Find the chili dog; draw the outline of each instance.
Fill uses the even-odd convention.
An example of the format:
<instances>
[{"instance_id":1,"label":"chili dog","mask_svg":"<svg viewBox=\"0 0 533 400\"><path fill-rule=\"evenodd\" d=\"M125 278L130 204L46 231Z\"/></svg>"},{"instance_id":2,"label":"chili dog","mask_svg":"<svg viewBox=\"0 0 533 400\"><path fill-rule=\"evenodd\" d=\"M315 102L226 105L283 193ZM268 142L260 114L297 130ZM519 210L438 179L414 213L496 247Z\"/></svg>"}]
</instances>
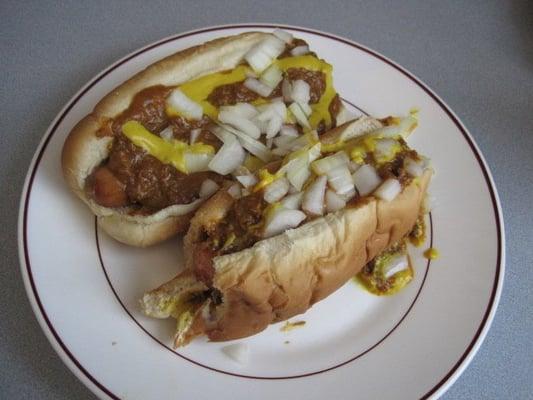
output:
<instances>
[{"instance_id":1,"label":"chili dog","mask_svg":"<svg viewBox=\"0 0 533 400\"><path fill-rule=\"evenodd\" d=\"M333 87L331 66L311 52L305 42L281 31L272 33L251 32L215 40L177 53L155 63L116 88L97 103L92 112L80 121L68 135L62 151L62 169L69 187L96 215L101 228L117 240L134 246L148 246L185 231L195 210L229 179L235 181L231 174L243 164L250 172L269 162L282 159L288 150L280 145L285 141L312 133L318 136L346 119L344 109Z\"/></svg>"},{"instance_id":2,"label":"chili dog","mask_svg":"<svg viewBox=\"0 0 533 400\"><path fill-rule=\"evenodd\" d=\"M172 280L145 294L140 302L144 314L157 318L175 318L178 322L174 341L175 347L184 345L197 336L206 335L211 341L225 341L253 335L263 330L271 323L282 321L304 312L317 302L327 297L379 256L385 253L390 263L384 266L384 279L393 280L408 264L406 257L396 256L395 249L402 248L402 241L407 238L424 211L423 203L432 172L427 160L408 146L405 139L417 125L416 114L401 118L388 117L382 120L366 117L346 123L288 153L281 162L265 166L245 180L241 179L243 193L236 199L225 186L199 208L192 220L184 240L185 270Z\"/></svg>"}]
</instances>

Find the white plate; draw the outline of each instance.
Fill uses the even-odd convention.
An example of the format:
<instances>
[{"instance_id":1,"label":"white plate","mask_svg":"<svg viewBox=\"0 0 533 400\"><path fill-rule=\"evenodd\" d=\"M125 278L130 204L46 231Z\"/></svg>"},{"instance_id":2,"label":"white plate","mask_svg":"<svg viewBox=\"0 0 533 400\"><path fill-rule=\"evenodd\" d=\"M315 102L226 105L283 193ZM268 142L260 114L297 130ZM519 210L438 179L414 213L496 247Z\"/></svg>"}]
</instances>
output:
<instances>
[{"instance_id":1,"label":"white plate","mask_svg":"<svg viewBox=\"0 0 533 400\"><path fill-rule=\"evenodd\" d=\"M430 189L437 202L431 216L431 235L423 249L433 243L442 255L430 264L415 252L416 279L400 294L387 298L372 296L352 282L296 319L306 321L306 327L283 333L278 324L245 341L250 349L250 362L244 366L233 362L220 349L226 345L199 340L175 353L170 347L173 322L147 319L141 315L136 302L144 290L152 288L174 275L182 263L179 239L146 250L134 249L118 244L96 229L93 215L66 188L60 172L60 150L68 131L111 89L152 62L174 52L211 39L253 29L272 29L269 25L236 25L204 29L175 36L148 46L120 60L93 79L63 109L44 136L30 168L21 202L19 225L19 243L22 274L33 309L49 341L73 373L101 398L216 398L249 399L251 392L256 399L286 398L289 393L305 399L342 398L436 398L445 391L466 367L479 347L492 320L500 294L504 272L504 236L500 205L491 175L474 141L450 108L413 75L376 52L348 40L330 34L297 27L284 27L307 41L316 52L334 65L334 83L349 107L378 116L406 113L413 106L420 108L420 126L409 142L420 152L432 158L437 174Z\"/></svg>"}]
</instances>

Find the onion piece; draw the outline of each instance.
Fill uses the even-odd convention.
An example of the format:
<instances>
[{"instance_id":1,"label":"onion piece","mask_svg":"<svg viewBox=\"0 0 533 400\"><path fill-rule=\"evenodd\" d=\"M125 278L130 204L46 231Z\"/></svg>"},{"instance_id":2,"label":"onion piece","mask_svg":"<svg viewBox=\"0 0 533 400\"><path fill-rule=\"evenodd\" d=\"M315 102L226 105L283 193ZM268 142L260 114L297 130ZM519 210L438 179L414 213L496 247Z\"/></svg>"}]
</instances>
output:
<instances>
[{"instance_id":1,"label":"onion piece","mask_svg":"<svg viewBox=\"0 0 533 400\"><path fill-rule=\"evenodd\" d=\"M343 198L333 191L329 189L328 188L325 195L326 209L328 213L337 211L344 208L346 206L346 202Z\"/></svg>"},{"instance_id":2,"label":"onion piece","mask_svg":"<svg viewBox=\"0 0 533 400\"><path fill-rule=\"evenodd\" d=\"M263 235L266 238L274 236L279 234L289 229L297 227L300 223L306 219L306 214L299 210L292 210L279 207L271 212L271 215L268 216L266 221L264 230Z\"/></svg>"},{"instance_id":3,"label":"onion piece","mask_svg":"<svg viewBox=\"0 0 533 400\"><path fill-rule=\"evenodd\" d=\"M269 121L267 125L266 134L267 139L271 140L271 139L279 133L281 128L283 124L283 119L279 116L277 115L272 117Z\"/></svg>"},{"instance_id":4,"label":"onion piece","mask_svg":"<svg viewBox=\"0 0 533 400\"><path fill-rule=\"evenodd\" d=\"M171 141L174 139L173 130L171 126L167 126L166 128L162 130L159 134L160 137L166 141Z\"/></svg>"},{"instance_id":5,"label":"onion piece","mask_svg":"<svg viewBox=\"0 0 533 400\"><path fill-rule=\"evenodd\" d=\"M328 183L333 189L336 193L340 195L344 195L349 194L354 192L354 185L352 177L348 168L346 165L342 165L327 172Z\"/></svg>"},{"instance_id":6,"label":"onion piece","mask_svg":"<svg viewBox=\"0 0 533 400\"><path fill-rule=\"evenodd\" d=\"M258 94L262 97L268 97L271 93L273 89L267 85L260 81L254 78L247 78L244 82L244 86L254 92Z\"/></svg>"},{"instance_id":7,"label":"onion piece","mask_svg":"<svg viewBox=\"0 0 533 400\"><path fill-rule=\"evenodd\" d=\"M292 85L288 79L284 79L282 83L282 92L283 100L286 102L288 102L292 101Z\"/></svg>"},{"instance_id":8,"label":"onion piece","mask_svg":"<svg viewBox=\"0 0 533 400\"><path fill-rule=\"evenodd\" d=\"M260 78L260 82L261 82L272 89L275 89L280 82L282 81L283 77L282 72L278 66L273 64L266 69L263 73Z\"/></svg>"},{"instance_id":9,"label":"onion piece","mask_svg":"<svg viewBox=\"0 0 533 400\"><path fill-rule=\"evenodd\" d=\"M174 89L170 94L167 99L167 103L173 108L177 111L182 114L189 119L194 119L198 120L202 118L203 114L203 109L201 105L195 102L188 97L179 89Z\"/></svg>"},{"instance_id":10,"label":"onion piece","mask_svg":"<svg viewBox=\"0 0 533 400\"><path fill-rule=\"evenodd\" d=\"M270 36L251 49L245 54L244 58L256 73L260 73L272 64L273 60L279 56L285 50L285 42L275 36Z\"/></svg>"},{"instance_id":11,"label":"onion piece","mask_svg":"<svg viewBox=\"0 0 533 400\"><path fill-rule=\"evenodd\" d=\"M230 111L239 115L247 119L250 119L258 115L258 111L252 104L246 103L238 103L234 105L230 105L222 106L219 109L220 112L226 111Z\"/></svg>"},{"instance_id":12,"label":"onion piece","mask_svg":"<svg viewBox=\"0 0 533 400\"><path fill-rule=\"evenodd\" d=\"M236 136L239 140L243 147L255 156L262 160L264 162L268 162L272 158L272 154L268 148L262 143L235 129L227 125L220 125L223 129Z\"/></svg>"},{"instance_id":13,"label":"onion piece","mask_svg":"<svg viewBox=\"0 0 533 400\"><path fill-rule=\"evenodd\" d=\"M218 119L222 122L230 125L234 127L240 131L257 140L260 137L261 133L258 127L253 123L249 120L243 117L238 114L231 111L221 111L218 116Z\"/></svg>"},{"instance_id":14,"label":"onion piece","mask_svg":"<svg viewBox=\"0 0 533 400\"><path fill-rule=\"evenodd\" d=\"M200 129L194 129L190 131L190 143L191 145L195 143L200 135L202 130Z\"/></svg>"},{"instance_id":15,"label":"onion piece","mask_svg":"<svg viewBox=\"0 0 533 400\"><path fill-rule=\"evenodd\" d=\"M239 185L236 183L232 185L227 189L228 194L229 194L235 199L237 199L241 197L242 195L241 189Z\"/></svg>"},{"instance_id":16,"label":"onion piece","mask_svg":"<svg viewBox=\"0 0 533 400\"><path fill-rule=\"evenodd\" d=\"M284 136L293 137L298 137L299 134L297 129L292 125L283 124L281 128L280 129L280 135Z\"/></svg>"},{"instance_id":17,"label":"onion piece","mask_svg":"<svg viewBox=\"0 0 533 400\"><path fill-rule=\"evenodd\" d=\"M222 352L230 358L240 364L246 364L249 359L249 346L245 343L235 343L222 348Z\"/></svg>"},{"instance_id":18,"label":"onion piece","mask_svg":"<svg viewBox=\"0 0 533 400\"><path fill-rule=\"evenodd\" d=\"M323 215L324 211L324 200L327 182L327 177L323 175L316 178L314 182L308 187L304 194L302 202L302 209L307 212L313 215Z\"/></svg>"},{"instance_id":19,"label":"onion piece","mask_svg":"<svg viewBox=\"0 0 533 400\"><path fill-rule=\"evenodd\" d=\"M209 170L209 163L213 158L213 154L201 153L196 153L186 152L184 155L185 164L186 170L190 173L205 171Z\"/></svg>"},{"instance_id":20,"label":"onion piece","mask_svg":"<svg viewBox=\"0 0 533 400\"><path fill-rule=\"evenodd\" d=\"M413 177L417 177L421 176L424 170L424 167L422 163L414 160L410 158L407 158L404 163L404 167L407 172Z\"/></svg>"},{"instance_id":21,"label":"onion piece","mask_svg":"<svg viewBox=\"0 0 533 400\"><path fill-rule=\"evenodd\" d=\"M357 190L361 196L365 196L369 194L377 188L381 182L381 179L377 173L374 167L368 164L363 164L352 176L353 180Z\"/></svg>"},{"instance_id":22,"label":"onion piece","mask_svg":"<svg viewBox=\"0 0 533 400\"><path fill-rule=\"evenodd\" d=\"M302 80L297 80L292 82L291 98L293 102L308 104L310 100L310 85L306 81Z\"/></svg>"},{"instance_id":23,"label":"onion piece","mask_svg":"<svg viewBox=\"0 0 533 400\"><path fill-rule=\"evenodd\" d=\"M287 193L289 189L289 182L286 178L282 177L273 181L272 183L265 187L264 192L264 200L271 204L276 202L283 198Z\"/></svg>"},{"instance_id":24,"label":"onion piece","mask_svg":"<svg viewBox=\"0 0 533 400\"><path fill-rule=\"evenodd\" d=\"M320 150L321 144L317 143L306 151L300 150L294 153L289 156L290 161L284 166L281 168L286 168L286 174L289 181L299 192L311 175L309 168L310 163L317 159L320 155Z\"/></svg>"},{"instance_id":25,"label":"onion piece","mask_svg":"<svg viewBox=\"0 0 533 400\"><path fill-rule=\"evenodd\" d=\"M199 196L202 198L210 197L211 196L216 192L217 192L220 186L217 183L210 179L207 179L202 182L199 193Z\"/></svg>"},{"instance_id":26,"label":"onion piece","mask_svg":"<svg viewBox=\"0 0 533 400\"><path fill-rule=\"evenodd\" d=\"M388 160L394 155L395 149L399 147L399 142L391 138L382 138L384 139L379 139L375 141L375 145L374 156L377 160Z\"/></svg>"},{"instance_id":27,"label":"onion piece","mask_svg":"<svg viewBox=\"0 0 533 400\"><path fill-rule=\"evenodd\" d=\"M306 103L298 103L298 104L306 116L309 117L312 113L312 108Z\"/></svg>"},{"instance_id":28,"label":"onion piece","mask_svg":"<svg viewBox=\"0 0 533 400\"><path fill-rule=\"evenodd\" d=\"M290 33L286 31L279 29L281 28L277 28L271 33L275 36L282 40L286 43L289 44L291 43L293 39L293 35Z\"/></svg>"},{"instance_id":29,"label":"onion piece","mask_svg":"<svg viewBox=\"0 0 533 400\"><path fill-rule=\"evenodd\" d=\"M272 149L273 144L273 140L272 138L268 138L265 143L266 147L270 150Z\"/></svg>"},{"instance_id":30,"label":"onion piece","mask_svg":"<svg viewBox=\"0 0 533 400\"><path fill-rule=\"evenodd\" d=\"M386 201L392 201L402 190L400 182L396 179L392 178L388 178L378 187L374 193L374 196Z\"/></svg>"},{"instance_id":31,"label":"onion piece","mask_svg":"<svg viewBox=\"0 0 533 400\"><path fill-rule=\"evenodd\" d=\"M309 129L311 129L311 127L307 119L307 117L305 113L299 104L294 102L289 107L289 109L300 125Z\"/></svg>"},{"instance_id":32,"label":"onion piece","mask_svg":"<svg viewBox=\"0 0 533 400\"><path fill-rule=\"evenodd\" d=\"M401 254L393 256L389 261L385 263L383 268L383 272L386 279L392 276L401 271L408 269L409 265L409 262L406 254Z\"/></svg>"},{"instance_id":33,"label":"onion piece","mask_svg":"<svg viewBox=\"0 0 533 400\"><path fill-rule=\"evenodd\" d=\"M256 176L252 174L248 175L242 175L236 176L236 179L246 188L253 187L256 183L257 185L258 180Z\"/></svg>"},{"instance_id":34,"label":"onion piece","mask_svg":"<svg viewBox=\"0 0 533 400\"><path fill-rule=\"evenodd\" d=\"M334 169L341 166L346 165L351 161L346 153L346 152L342 150L332 155L322 158L315 161L311 164L311 166L314 172L319 175L325 174Z\"/></svg>"},{"instance_id":35,"label":"onion piece","mask_svg":"<svg viewBox=\"0 0 533 400\"><path fill-rule=\"evenodd\" d=\"M309 47L306 45L300 45L302 46L297 46L292 49L290 53L291 53L292 56L300 56L309 53Z\"/></svg>"},{"instance_id":36,"label":"onion piece","mask_svg":"<svg viewBox=\"0 0 533 400\"><path fill-rule=\"evenodd\" d=\"M298 209L302 206L301 205L303 197L303 193L301 192L296 192L285 197L281 202L281 204L284 208L289 209Z\"/></svg>"},{"instance_id":37,"label":"onion piece","mask_svg":"<svg viewBox=\"0 0 533 400\"><path fill-rule=\"evenodd\" d=\"M209 169L222 175L227 175L240 166L244 161L246 153L238 141L234 136L230 140L227 136L223 145L208 164Z\"/></svg>"}]
</instances>

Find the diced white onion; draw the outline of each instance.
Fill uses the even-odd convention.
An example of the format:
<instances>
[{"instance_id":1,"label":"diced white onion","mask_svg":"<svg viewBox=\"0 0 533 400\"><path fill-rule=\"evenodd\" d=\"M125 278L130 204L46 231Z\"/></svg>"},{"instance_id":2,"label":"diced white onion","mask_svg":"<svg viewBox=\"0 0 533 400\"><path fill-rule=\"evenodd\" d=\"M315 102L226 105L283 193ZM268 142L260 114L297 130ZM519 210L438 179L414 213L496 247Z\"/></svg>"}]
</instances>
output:
<instances>
[{"instance_id":1,"label":"diced white onion","mask_svg":"<svg viewBox=\"0 0 533 400\"><path fill-rule=\"evenodd\" d=\"M292 85L288 79L284 79L282 83L282 92L283 100L286 102L288 102L292 101Z\"/></svg>"},{"instance_id":2,"label":"diced white onion","mask_svg":"<svg viewBox=\"0 0 533 400\"><path fill-rule=\"evenodd\" d=\"M202 198L209 197L213 195L219 189L219 185L211 179L207 179L202 182L201 187L199 192L199 196Z\"/></svg>"},{"instance_id":3,"label":"diced white onion","mask_svg":"<svg viewBox=\"0 0 533 400\"><path fill-rule=\"evenodd\" d=\"M297 46L292 49L291 51L291 55L294 56L300 56L309 53L309 47L306 45L300 45L302 46Z\"/></svg>"},{"instance_id":4,"label":"diced white onion","mask_svg":"<svg viewBox=\"0 0 533 400\"><path fill-rule=\"evenodd\" d=\"M259 138L261 133L258 127L253 123L249 120L232 111L221 111L218 116L218 119L222 122L230 125L243 132L252 138L257 139Z\"/></svg>"},{"instance_id":5,"label":"diced white onion","mask_svg":"<svg viewBox=\"0 0 533 400\"><path fill-rule=\"evenodd\" d=\"M310 85L306 81L302 80L297 80L292 82L292 88L291 95L292 101L299 103L303 103L307 104L310 100Z\"/></svg>"},{"instance_id":6,"label":"diced white onion","mask_svg":"<svg viewBox=\"0 0 533 400\"><path fill-rule=\"evenodd\" d=\"M292 125L288 125L284 124L280 129L280 135L284 136L293 137L297 137L298 135L298 130Z\"/></svg>"},{"instance_id":7,"label":"diced white onion","mask_svg":"<svg viewBox=\"0 0 533 400\"><path fill-rule=\"evenodd\" d=\"M281 128L283 124L283 119L279 116L276 115L271 118L268 123L266 131L266 137L270 140L279 133Z\"/></svg>"},{"instance_id":8,"label":"diced white onion","mask_svg":"<svg viewBox=\"0 0 533 400\"><path fill-rule=\"evenodd\" d=\"M283 209L285 208L281 207L272 212L272 214L266 221L264 233L263 232L264 237L269 237L277 235L289 229L297 227L302 221L306 219L306 214L299 210Z\"/></svg>"},{"instance_id":9,"label":"diced white onion","mask_svg":"<svg viewBox=\"0 0 533 400\"><path fill-rule=\"evenodd\" d=\"M310 129L311 127L307 119L307 117L305 113L299 104L294 102L289 107L289 109L296 119L298 123L302 126Z\"/></svg>"},{"instance_id":10,"label":"diced white onion","mask_svg":"<svg viewBox=\"0 0 533 400\"><path fill-rule=\"evenodd\" d=\"M408 258L406 254L400 254L394 256L389 260L385 264L383 269L384 275L386 279L401 271L406 270L409 266Z\"/></svg>"},{"instance_id":11,"label":"diced white onion","mask_svg":"<svg viewBox=\"0 0 533 400\"><path fill-rule=\"evenodd\" d=\"M268 148L264 144L233 128L227 125L220 125L223 129L236 136L239 140L243 147L251 153L263 161L266 162L270 161L272 154Z\"/></svg>"},{"instance_id":12,"label":"diced white onion","mask_svg":"<svg viewBox=\"0 0 533 400\"><path fill-rule=\"evenodd\" d=\"M162 130L159 134L160 137L166 141L170 141L174 139L173 130L171 126L167 126L166 128Z\"/></svg>"},{"instance_id":13,"label":"diced white onion","mask_svg":"<svg viewBox=\"0 0 533 400\"><path fill-rule=\"evenodd\" d=\"M285 42L285 43L289 44L291 43L293 39L293 35L290 33L286 31L277 28L271 33L274 35Z\"/></svg>"},{"instance_id":14,"label":"diced white onion","mask_svg":"<svg viewBox=\"0 0 533 400\"><path fill-rule=\"evenodd\" d=\"M286 178L282 177L275 180L272 183L265 187L264 192L264 200L271 204L276 202L282 199L287 193L289 189L289 182Z\"/></svg>"},{"instance_id":15,"label":"diced white onion","mask_svg":"<svg viewBox=\"0 0 533 400\"><path fill-rule=\"evenodd\" d=\"M288 162L286 165L286 174L289 181L299 192L304 184L309 178L311 174L309 167L310 163L317 159L320 155L320 143L318 143L313 146L306 152L299 155L295 158L291 158L290 165Z\"/></svg>"},{"instance_id":16,"label":"diced white onion","mask_svg":"<svg viewBox=\"0 0 533 400\"><path fill-rule=\"evenodd\" d=\"M392 178L388 178L378 187L374 193L375 196L386 201L392 201L401 191L401 186L400 182L396 179Z\"/></svg>"},{"instance_id":17,"label":"diced white onion","mask_svg":"<svg viewBox=\"0 0 533 400\"><path fill-rule=\"evenodd\" d=\"M246 364L249 359L249 346L245 343L236 343L223 347L222 350L228 357L240 364Z\"/></svg>"},{"instance_id":18,"label":"diced white onion","mask_svg":"<svg viewBox=\"0 0 533 400\"><path fill-rule=\"evenodd\" d=\"M247 52L244 58L256 73L260 73L272 64L273 60L279 56L285 50L285 42L274 36L269 36L264 40Z\"/></svg>"},{"instance_id":19,"label":"diced white onion","mask_svg":"<svg viewBox=\"0 0 533 400\"><path fill-rule=\"evenodd\" d=\"M234 105L221 106L219 110L221 112L226 111L230 111L239 115L247 119L250 119L258 115L258 111L252 104L246 103L238 103Z\"/></svg>"},{"instance_id":20,"label":"diced white onion","mask_svg":"<svg viewBox=\"0 0 533 400\"><path fill-rule=\"evenodd\" d=\"M203 113L203 109L201 105L195 102L188 97L179 89L174 89L170 94L167 99L168 104L177 111L182 114L187 118L197 120L202 118Z\"/></svg>"},{"instance_id":21,"label":"diced white onion","mask_svg":"<svg viewBox=\"0 0 533 400\"><path fill-rule=\"evenodd\" d=\"M296 192L285 197L281 202L281 204L284 208L289 209L299 209L301 206L302 201L303 197L303 193L301 192Z\"/></svg>"},{"instance_id":22,"label":"diced white onion","mask_svg":"<svg viewBox=\"0 0 533 400\"><path fill-rule=\"evenodd\" d=\"M323 215L324 211L324 200L327 182L327 177L323 175L316 178L314 182L308 187L304 194L302 204L302 209L307 212L314 215Z\"/></svg>"},{"instance_id":23,"label":"diced white onion","mask_svg":"<svg viewBox=\"0 0 533 400\"><path fill-rule=\"evenodd\" d=\"M280 117L283 119L285 119L287 111L285 104L281 101L272 101L271 103L260 105L258 109L260 113L257 117L258 120L265 121L269 120L274 117Z\"/></svg>"},{"instance_id":24,"label":"diced white onion","mask_svg":"<svg viewBox=\"0 0 533 400\"><path fill-rule=\"evenodd\" d=\"M363 164L352 176L353 180L357 190L361 196L365 196L369 194L377 188L381 182L381 179L377 173L374 167L368 164Z\"/></svg>"},{"instance_id":25,"label":"diced white onion","mask_svg":"<svg viewBox=\"0 0 533 400\"><path fill-rule=\"evenodd\" d=\"M272 89L276 88L278 84L282 81L283 77L282 72L278 66L273 64L266 69L263 73L260 78L260 82L266 85Z\"/></svg>"},{"instance_id":26,"label":"diced white onion","mask_svg":"<svg viewBox=\"0 0 533 400\"><path fill-rule=\"evenodd\" d=\"M236 176L236 179L246 188L254 186L258 181L257 177L254 176L256 175L251 174L249 175L244 175Z\"/></svg>"},{"instance_id":27,"label":"diced white onion","mask_svg":"<svg viewBox=\"0 0 533 400\"><path fill-rule=\"evenodd\" d=\"M417 177L421 176L424 170L422 163L416 161L410 158L407 158L404 163L405 170L413 177Z\"/></svg>"},{"instance_id":28,"label":"diced white onion","mask_svg":"<svg viewBox=\"0 0 533 400\"><path fill-rule=\"evenodd\" d=\"M191 173L205 171L209 170L209 163L213 158L213 154L201 153L192 153L186 152L184 155L185 162L185 166L188 172Z\"/></svg>"},{"instance_id":29,"label":"diced white onion","mask_svg":"<svg viewBox=\"0 0 533 400\"><path fill-rule=\"evenodd\" d=\"M190 133L190 143L191 145L195 143L200 135L202 130L200 129L192 129Z\"/></svg>"},{"instance_id":30,"label":"diced white onion","mask_svg":"<svg viewBox=\"0 0 533 400\"><path fill-rule=\"evenodd\" d=\"M334 212L344 208L346 205L346 201L340 196L333 191L328 189L325 195L326 209L328 213L330 212Z\"/></svg>"},{"instance_id":31,"label":"diced white onion","mask_svg":"<svg viewBox=\"0 0 533 400\"><path fill-rule=\"evenodd\" d=\"M238 141L234 136L231 140L227 137L223 145L215 155L208 165L209 169L222 175L225 175L230 173L241 165L244 161L246 153Z\"/></svg>"},{"instance_id":32,"label":"diced white onion","mask_svg":"<svg viewBox=\"0 0 533 400\"><path fill-rule=\"evenodd\" d=\"M271 138L269 138L267 139L265 144L268 149L271 150L273 145L273 139Z\"/></svg>"},{"instance_id":33,"label":"diced white onion","mask_svg":"<svg viewBox=\"0 0 533 400\"><path fill-rule=\"evenodd\" d=\"M260 81L254 78L247 78L244 82L244 86L263 97L268 97L271 93L273 89L267 85Z\"/></svg>"},{"instance_id":34,"label":"diced white onion","mask_svg":"<svg viewBox=\"0 0 533 400\"><path fill-rule=\"evenodd\" d=\"M400 144L395 140L390 138L382 138L384 139L379 139L375 141L375 146L374 155L378 160L383 159L387 159L391 157L393 153L395 147Z\"/></svg>"},{"instance_id":35,"label":"diced white onion","mask_svg":"<svg viewBox=\"0 0 533 400\"><path fill-rule=\"evenodd\" d=\"M309 117L312 113L312 108L308 105L310 104L304 103L298 103L298 104L306 116Z\"/></svg>"},{"instance_id":36,"label":"diced white onion","mask_svg":"<svg viewBox=\"0 0 533 400\"><path fill-rule=\"evenodd\" d=\"M347 166L346 165L342 165L331 170L327 174L328 182L335 192L340 195L345 195L354 192L354 185L352 177Z\"/></svg>"},{"instance_id":37,"label":"diced white onion","mask_svg":"<svg viewBox=\"0 0 533 400\"><path fill-rule=\"evenodd\" d=\"M241 195L242 195L240 186L236 183L232 185L227 189L228 194L230 194L233 198L237 199L241 197Z\"/></svg>"},{"instance_id":38,"label":"diced white onion","mask_svg":"<svg viewBox=\"0 0 533 400\"><path fill-rule=\"evenodd\" d=\"M313 162L311 166L316 174L320 175L325 174L334 169L340 166L346 165L351 161L345 151L340 151L332 155L317 160Z\"/></svg>"}]
</instances>

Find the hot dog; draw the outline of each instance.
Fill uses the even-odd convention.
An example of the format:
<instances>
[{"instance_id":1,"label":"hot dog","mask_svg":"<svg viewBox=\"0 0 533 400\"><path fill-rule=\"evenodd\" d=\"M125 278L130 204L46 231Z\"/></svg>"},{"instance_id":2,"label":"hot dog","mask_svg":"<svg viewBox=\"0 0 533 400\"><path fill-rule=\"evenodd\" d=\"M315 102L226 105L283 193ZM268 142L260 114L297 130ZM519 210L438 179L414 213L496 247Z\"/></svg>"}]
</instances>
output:
<instances>
[{"instance_id":1,"label":"hot dog","mask_svg":"<svg viewBox=\"0 0 533 400\"><path fill-rule=\"evenodd\" d=\"M176 317L178 325L174 340L175 346L185 345L196 336L205 335L212 341L225 341L253 335L265 329L269 324L287 319L303 312L338 289L366 265L385 252L399 247L412 230L424 209L424 199L432 173L427 160L407 145L405 138L417 125L416 115L403 118L390 117L383 119L363 117L340 126L290 152L280 163L269 165L254 174L255 179L245 180L240 198L230 195L227 188L222 188L196 212L184 240L185 268L176 278L145 294L141 300L141 307L145 314L158 318ZM392 278L398 270L398 265L389 267Z\"/></svg>"},{"instance_id":2,"label":"hot dog","mask_svg":"<svg viewBox=\"0 0 533 400\"><path fill-rule=\"evenodd\" d=\"M62 169L69 187L97 216L100 227L117 240L135 246L148 246L185 231L194 212L212 193L214 187L221 187L242 163L250 170L285 156L273 143L277 137L303 136L309 132L319 135L345 120L345 111L333 86L331 66L311 52L306 43L284 32L271 33L251 32L219 39L181 51L153 64L116 88L97 103L92 112L80 121L68 135L62 151ZM227 163L219 153L230 154L233 162Z\"/></svg>"}]
</instances>

